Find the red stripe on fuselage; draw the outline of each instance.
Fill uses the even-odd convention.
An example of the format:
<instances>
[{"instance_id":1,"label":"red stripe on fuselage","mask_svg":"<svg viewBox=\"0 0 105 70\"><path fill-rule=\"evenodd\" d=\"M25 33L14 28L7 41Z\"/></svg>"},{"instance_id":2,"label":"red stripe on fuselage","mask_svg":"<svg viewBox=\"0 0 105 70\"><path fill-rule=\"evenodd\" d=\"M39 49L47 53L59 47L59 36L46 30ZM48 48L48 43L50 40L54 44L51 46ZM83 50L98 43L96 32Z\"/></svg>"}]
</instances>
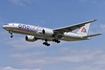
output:
<instances>
[{"instance_id":1,"label":"red stripe on fuselage","mask_svg":"<svg viewBox=\"0 0 105 70\"><path fill-rule=\"evenodd\" d=\"M17 29L22 31L26 31L28 30L22 29Z\"/></svg>"}]
</instances>

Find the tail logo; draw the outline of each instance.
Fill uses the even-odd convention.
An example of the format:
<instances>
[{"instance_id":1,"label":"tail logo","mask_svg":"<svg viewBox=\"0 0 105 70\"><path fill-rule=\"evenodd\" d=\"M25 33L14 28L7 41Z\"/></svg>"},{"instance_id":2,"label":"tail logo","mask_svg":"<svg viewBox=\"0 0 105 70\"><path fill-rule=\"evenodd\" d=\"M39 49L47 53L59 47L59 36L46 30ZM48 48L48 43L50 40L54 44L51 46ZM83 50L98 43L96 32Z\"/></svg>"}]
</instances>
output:
<instances>
[{"instance_id":1,"label":"tail logo","mask_svg":"<svg viewBox=\"0 0 105 70\"><path fill-rule=\"evenodd\" d=\"M86 29L83 27L81 30L81 32L86 33Z\"/></svg>"}]
</instances>

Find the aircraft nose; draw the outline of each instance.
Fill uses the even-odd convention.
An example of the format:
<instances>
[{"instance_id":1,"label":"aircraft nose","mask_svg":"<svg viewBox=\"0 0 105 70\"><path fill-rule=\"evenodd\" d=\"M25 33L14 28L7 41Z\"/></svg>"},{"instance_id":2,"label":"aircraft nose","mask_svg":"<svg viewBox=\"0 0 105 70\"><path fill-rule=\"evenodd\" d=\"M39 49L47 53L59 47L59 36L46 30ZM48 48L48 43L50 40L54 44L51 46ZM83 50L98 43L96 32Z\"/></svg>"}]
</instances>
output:
<instances>
[{"instance_id":1,"label":"aircraft nose","mask_svg":"<svg viewBox=\"0 0 105 70\"><path fill-rule=\"evenodd\" d=\"M3 29L7 29L7 26L5 25L2 26Z\"/></svg>"},{"instance_id":2,"label":"aircraft nose","mask_svg":"<svg viewBox=\"0 0 105 70\"><path fill-rule=\"evenodd\" d=\"M4 25L1 27L5 29L7 27Z\"/></svg>"}]
</instances>

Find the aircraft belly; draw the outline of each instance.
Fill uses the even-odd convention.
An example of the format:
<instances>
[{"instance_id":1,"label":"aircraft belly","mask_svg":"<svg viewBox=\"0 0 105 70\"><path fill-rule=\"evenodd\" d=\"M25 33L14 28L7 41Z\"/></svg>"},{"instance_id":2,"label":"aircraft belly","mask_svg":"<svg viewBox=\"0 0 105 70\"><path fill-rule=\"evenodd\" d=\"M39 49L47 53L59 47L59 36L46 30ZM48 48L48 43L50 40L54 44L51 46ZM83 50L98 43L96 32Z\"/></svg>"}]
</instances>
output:
<instances>
[{"instance_id":1,"label":"aircraft belly","mask_svg":"<svg viewBox=\"0 0 105 70\"><path fill-rule=\"evenodd\" d=\"M46 40L51 41L56 38L53 38L55 37L50 36L38 35L34 34L36 35L34 36L43 40L48 39Z\"/></svg>"},{"instance_id":2,"label":"aircraft belly","mask_svg":"<svg viewBox=\"0 0 105 70\"><path fill-rule=\"evenodd\" d=\"M70 39L67 38L62 39L60 40L69 41L79 41L76 39L68 38Z\"/></svg>"}]
</instances>

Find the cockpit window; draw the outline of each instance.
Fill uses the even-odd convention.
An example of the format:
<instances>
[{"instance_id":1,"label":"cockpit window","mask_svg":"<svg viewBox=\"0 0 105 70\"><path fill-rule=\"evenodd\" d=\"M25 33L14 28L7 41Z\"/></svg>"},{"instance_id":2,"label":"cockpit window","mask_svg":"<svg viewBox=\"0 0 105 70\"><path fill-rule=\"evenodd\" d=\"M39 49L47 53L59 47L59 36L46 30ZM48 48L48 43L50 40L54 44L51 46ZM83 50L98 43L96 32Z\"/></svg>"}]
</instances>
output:
<instances>
[{"instance_id":1,"label":"cockpit window","mask_svg":"<svg viewBox=\"0 0 105 70\"><path fill-rule=\"evenodd\" d=\"M8 25L10 24L6 24L4 25Z\"/></svg>"}]
</instances>

